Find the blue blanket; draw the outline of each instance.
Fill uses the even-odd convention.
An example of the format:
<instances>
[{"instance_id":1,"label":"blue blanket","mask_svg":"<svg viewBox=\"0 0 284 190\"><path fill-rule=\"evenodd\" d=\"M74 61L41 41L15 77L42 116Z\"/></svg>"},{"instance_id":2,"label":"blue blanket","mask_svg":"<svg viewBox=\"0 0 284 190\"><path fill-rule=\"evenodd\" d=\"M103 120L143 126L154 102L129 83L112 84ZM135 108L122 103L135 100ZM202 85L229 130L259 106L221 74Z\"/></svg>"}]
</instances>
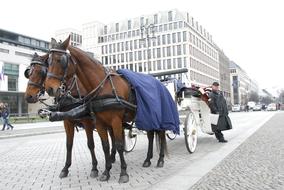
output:
<instances>
[{"instance_id":1,"label":"blue blanket","mask_svg":"<svg viewBox=\"0 0 284 190\"><path fill-rule=\"evenodd\" d=\"M125 69L120 69L116 71L123 75L133 87L135 91L137 102L137 111L136 118L135 122L138 129L147 131L152 130L170 130L177 134L180 132L179 127L179 117L176 105L172 97L167 89L160 81L149 75L138 73Z\"/></svg>"}]
</instances>

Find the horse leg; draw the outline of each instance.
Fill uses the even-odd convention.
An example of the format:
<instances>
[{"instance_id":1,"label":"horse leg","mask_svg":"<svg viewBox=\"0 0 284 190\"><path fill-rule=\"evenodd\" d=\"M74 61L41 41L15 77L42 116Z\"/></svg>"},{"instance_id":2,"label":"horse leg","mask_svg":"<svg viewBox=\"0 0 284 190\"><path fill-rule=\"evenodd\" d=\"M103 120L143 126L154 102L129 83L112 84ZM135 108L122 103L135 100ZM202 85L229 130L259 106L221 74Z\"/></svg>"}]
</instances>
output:
<instances>
[{"instance_id":1,"label":"horse leg","mask_svg":"<svg viewBox=\"0 0 284 190\"><path fill-rule=\"evenodd\" d=\"M150 161L153 157L153 146L154 134L154 130L150 131L147 131L148 145L148 149L147 156L143 164L143 167L149 167L151 165L151 161Z\"/></svg>"},{"instance_id":2,"label":"horse leg","mask_svg":"<svg viewBox=\"0 0 284 190\"><path fill-rule=\"evenodd\" d=\"M121 170L120 177L118 182L121 183L127 183L129 180L129 174L128 176L126 169L127 171L127 165L124 158L124 139L122 123L120 119L115 120L114 118L112 125L113 132L115 140L115 146L118 153L120 157L121 166Z\"/></svg>"},{"instance_id":3,"label":"horse leg","mask_svg":"<svg viewBox=\"0 0 284 190\"><path fill-rule=\"evenodd\" d=\"M115 163L116 158L115 157L116 153L116 149L114 137L113 131L112 128L109 132L111 138L112 144L111 152L110 159L112 163Z\"/></svg>"},{"instance_id":4,"label":"horse leg","mask_svg":"<svg viewBox=\"0 0 284 190\"><path fill-rule=\"evenodd\" d=\"M98 163L95 155L94 148L95 148L93 136L93 124L91 121L91 125L86 125L85 130L87 138L87 144L91 154L92 160L92 169L90 174L90 178L91 177L93 178L98 177L98 172L97 165Z\"/></svg>"},{"instance_id":5,"label":"horse leg","mask_svg":"<svg viewBox=\"0 0 284 190\"><path fill-rule=\"evenodd\" d=\"M64 125L66 136L66 146L67 152L65 165L61 172L59 176L61 178L67 177L67 176L69 172L68 170L71 165L72 155L72 151L74 135L74 125L71 121L67 120L64 120Z\"/></svg>"},{"instance_id":6,"label":"horse leg","mask_svg":"<svg viewBox=\"0 0 284 190\"><path fill-rule=\"evenodd\" d=\"M167 147L165 135L165 131L159 131L158 133L157 131L159 138L160 147L160 151L159 158L157 163L157 167L163 167L164 165L164 158L165 152L167 149Z\"/></svg>"},{"instance_id":7,"label":"horse leg","mask_svg":"<svg viewBox=\"0 0 284 190\"><path fill-rule=\"evenodd\" d=\"M109 145L108 136L107 130L100 124L97 121L96 126L96 128L98 132L101 139L103 151L104 151L105 159L105 170L102 174L99 179L101 181L105 181L109 180L110 176L110 169L112 168L112 164L110 160L110 149Z\"/></svg>"}]
</instances>

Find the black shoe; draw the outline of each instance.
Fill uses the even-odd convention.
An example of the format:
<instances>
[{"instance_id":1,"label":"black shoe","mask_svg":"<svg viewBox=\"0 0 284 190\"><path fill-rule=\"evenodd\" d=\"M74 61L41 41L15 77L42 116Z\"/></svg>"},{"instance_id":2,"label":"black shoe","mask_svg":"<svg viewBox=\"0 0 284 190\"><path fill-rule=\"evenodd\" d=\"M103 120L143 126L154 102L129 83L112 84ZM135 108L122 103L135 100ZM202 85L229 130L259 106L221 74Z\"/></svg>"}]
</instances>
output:
<instances>
[{"instance_id":1,"label":"black shoe","mask_svg":"<svg viewBox=\"0 0 284 190\"><path fill-rule=\"evenodd\" d=\"M228 141L224 139L219 140L220 143L227 143Z\"/></svg>"}]
</instances>

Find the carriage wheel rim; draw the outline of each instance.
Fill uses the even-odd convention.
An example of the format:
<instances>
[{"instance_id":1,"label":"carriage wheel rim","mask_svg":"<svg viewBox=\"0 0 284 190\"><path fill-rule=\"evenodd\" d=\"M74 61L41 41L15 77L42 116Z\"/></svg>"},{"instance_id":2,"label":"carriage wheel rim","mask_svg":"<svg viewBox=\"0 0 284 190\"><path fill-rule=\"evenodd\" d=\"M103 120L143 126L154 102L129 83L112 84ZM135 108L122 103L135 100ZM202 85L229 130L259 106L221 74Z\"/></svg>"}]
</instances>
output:
<instances>
[{"instance_id":1,"label":"carriage wheel rim","mask_svg":"<svg viewBox=\"0 0 284 190\"><path fill-rule=\"evenodd\" d=\"M188 132L187 137L188 147L192 153L193 151L194 153L197 143L197 137L196 122L195 122L193 113L191 113L189 118L187 122L187 128ZM193 126L194 127L189 127L189 126Z\"/></svg>"}]
</instances>

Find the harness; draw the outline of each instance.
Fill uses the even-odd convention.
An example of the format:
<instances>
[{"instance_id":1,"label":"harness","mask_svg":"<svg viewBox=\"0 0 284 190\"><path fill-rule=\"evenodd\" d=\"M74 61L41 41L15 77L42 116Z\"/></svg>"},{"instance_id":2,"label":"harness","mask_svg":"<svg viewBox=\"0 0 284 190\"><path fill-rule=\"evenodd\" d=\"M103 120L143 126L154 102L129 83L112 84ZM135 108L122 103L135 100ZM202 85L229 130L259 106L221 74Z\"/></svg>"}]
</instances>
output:
<instances>
[{"instance_id":1,"label":"harness","mask_svg":"<svg viewBox=\"0 0 284 190\"><path fill-rule=\"evenodd\" d=\"M60 60L61 67L63 71L63 77L53 74L55 73L47 72L47 77L54 78L60 81L60 99L72 96L71 91L75 86L79 97L77 100L76 105L82 105L82 109L77 109L81 119L81 113L86 111L87 108L89 113L93 119L95 119L95 113L110 109L123 109L125 108L129 110L136 111L137 106L134 104L118 96L117 91L113 82L113 76L122 76L113 72L109 69L104 67L105 76L101 82L90 92L86 96L82 97L81 94L80 89L78 85L78 78L76 74L76 68L77 64L75 60L67 51L59 49L50 49L49 64L52 64L51 56L53 52L57 52L62 53ZM71 84L67 86L66 83L66 79L68 72L67 70L69 65L70 59L74 66L74 72L71 80ZM98 96L102 90L104 86L109 80L112 90L112 94L108 95ZM72 112L72 116L77 115ZM131 94L128 96L133 99ZM68 115L68 112L65 113ZM76 106L79 107L81 106Z\"/></svg>"}]
</instances>

